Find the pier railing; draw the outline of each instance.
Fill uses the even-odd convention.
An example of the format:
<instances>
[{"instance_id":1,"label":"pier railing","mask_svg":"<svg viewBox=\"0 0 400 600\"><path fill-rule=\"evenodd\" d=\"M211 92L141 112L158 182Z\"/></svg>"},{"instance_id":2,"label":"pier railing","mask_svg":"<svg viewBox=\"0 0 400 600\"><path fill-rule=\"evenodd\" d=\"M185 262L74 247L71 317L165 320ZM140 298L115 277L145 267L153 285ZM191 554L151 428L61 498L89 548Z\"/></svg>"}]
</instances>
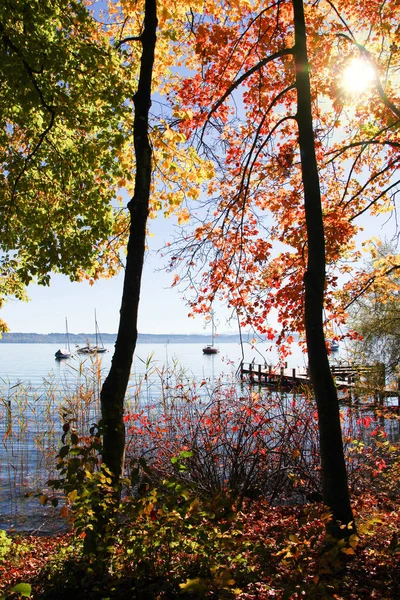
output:
<instances>
[{"instance_id":1,"label":"pier railing","mask_svg":"<svg viewBox=\"0 0 400 600\"><path fill-rule=\"evenodd\" d=\"M356 397L364 392L372 396L381 404L385 398L393 397L398 399L398 403L400 407L400 384L399 380L394 386L386 386L385 366L382 362L371 365L348 364L344 365L332 365L331 370L338 390L345 392L350 396ZM283 366L276 366L241 362L238 372L241 381L246 381L253 385L263 386L275 389L297 389L311 387L311 381L308 368L301 370L287 367L287 363Z\"/></svg>"},{"instance_id":2,"label":"pier railing","mask_svg":"<svg viewBox=\"0 0 400 600\"><path fill-rule=\"evenodd\" d=\"M273 367L272 365L264 365L252 363L246 363L242 362L239 371L241 381L247 381L252 384L273 387L293 387L303 385L309 385L310 381L306 370L297 372L295 368L288 369L286 362L284 366Z\"/></svg>"}]
</instances>

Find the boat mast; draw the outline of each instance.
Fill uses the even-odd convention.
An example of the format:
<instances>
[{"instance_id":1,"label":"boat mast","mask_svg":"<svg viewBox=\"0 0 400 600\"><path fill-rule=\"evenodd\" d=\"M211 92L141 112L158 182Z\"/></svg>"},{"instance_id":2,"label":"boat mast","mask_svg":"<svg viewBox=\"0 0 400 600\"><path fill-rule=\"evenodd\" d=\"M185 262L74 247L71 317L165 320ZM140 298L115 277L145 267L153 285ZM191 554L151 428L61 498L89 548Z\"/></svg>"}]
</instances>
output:
<instances>
[{"instance_id":1,"label":"boat mast","mask_svg":"<svg viewBox=\"0 0 400 600\"><path fill-rule=\"evenodd\" d=\"M69 334L68 327L67 316L65 320L66 328L66 332L67 344L67 348L69 352L70 350Z\"/></svg>"},{"instance_id":2,"label":"boat mast","mask_svg":"<svg viewBox=\"0 0 400 600\"><path fill-rule=\"evenodd\" d=\"M97 322L96 309L94 309L95 325L95 346L97 349L98 345L98 329Z\"/></svg>"},{"instance_id":3,"label":"boat mast","mask_svg":"<svg viewBox=\"0 0 400 600\"><path fill-rule=\"evenodd\" d=\"M95 321L95 331L96 347L97 349L101 348L103 349L104 348L104 344L101 336L97 321L96 309L94 309ZM100 343L100 347L99 345Z\"/></svg>"}]
</instances>

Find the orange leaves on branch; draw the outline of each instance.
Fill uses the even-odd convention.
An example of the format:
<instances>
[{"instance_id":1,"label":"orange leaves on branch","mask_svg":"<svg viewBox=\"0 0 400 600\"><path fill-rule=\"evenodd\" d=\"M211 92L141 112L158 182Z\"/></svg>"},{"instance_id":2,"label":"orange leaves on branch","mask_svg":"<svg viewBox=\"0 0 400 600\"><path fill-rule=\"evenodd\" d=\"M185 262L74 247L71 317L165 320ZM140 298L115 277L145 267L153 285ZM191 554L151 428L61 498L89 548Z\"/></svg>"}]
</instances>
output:
<instances>
[{"instance_id":1,"label":"orange leaves on branch","mask_svg":"<svg viewBox=\"0 0 400 600\"><path fill-rule=\"evenodd\" d=\"M191 117L182 119L180 129L188 138L204 142L204 155L213 160L216 176L210 181L204 207L204 220L185 241L189 252L182 254L185 268L193 264L195 255L201 279L201 300L192 304L194 311L207 310L217 295L238 311L242 322L263 329L271 310L278 310L278 319L284 331L303 332L303 284L308 251L296 116L296 93L294 85L292 4L286 1L267 7L238 1L232 17L224 2L205 16L193 12L190 29L194 51L201 67L187 75L177 90L177 107ZM400 48L400 36L386 12L381 17L378 3L368 5L368 14L358 2L350 1L336 11L331 6L305 2L311 75L316 150L322 193L327 265L325 307L331 318L344 323L346 294L351 295L367 281L362 275L344 285L344 295L340 289L361 256L355 240L361 230L357 223L358 216L368 211L374 214L393 207L396 191L392 180L399 158L399 150L389 102L384 103L375 89L345 110L346 94L338 101L337 95L341 66L361 49L357 44L366 42L377 63L386 61L386 70L380 64L379 73L388 72L395 67L388 40L392 36ZM392 80L385 89L395 98L397 89ZM374 32L365 38L370 24Z\"/></svg>"}]
</instances>

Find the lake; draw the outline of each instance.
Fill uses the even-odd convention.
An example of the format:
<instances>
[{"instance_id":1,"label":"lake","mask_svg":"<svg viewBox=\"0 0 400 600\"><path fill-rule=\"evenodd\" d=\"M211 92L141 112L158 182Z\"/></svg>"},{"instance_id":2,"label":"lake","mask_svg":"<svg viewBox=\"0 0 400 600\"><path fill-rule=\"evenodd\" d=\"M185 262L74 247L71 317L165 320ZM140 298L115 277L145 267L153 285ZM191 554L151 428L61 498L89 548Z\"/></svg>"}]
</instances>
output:
<instances>
[{"instance_id":1,"label":"lake","mask_svg":"<svg viewBox=\"0 0 400 600\"><path fill-rule=\"evenodd\" d=\"M203 344L191 343L182 344L172 343L168 344L137 344L132 371L132 376L145 374L150 360L152 367L160 368L179 364L187 373L188 377L211 379L221 376L230 375L236 371L242 358L242 349L240 344L227 343L218 345L220 352L215 355L203 355L202 350ZM56 360L54 354L61 345L53 344L0 344L0 386L21 382L30 383L34 386L40 386L44 380L54 379L59 382L73 379L82 367L89 368L91 364L91 358L85 355L74 355L71 359ZM267 343L258 344L253 348L247 343L242 347L246 362L262 363L265 361L269 364L278 365L279 358L275 348ZM294 344L293 354L288 360L289 366L304 369L307 363L306 357L298 346ZM106 346L109 352L99 355L102 373L106 375L110 366L114 347L112 343Z\"/></svg>"},{"instance_id":2,"label":"lake","mask_svg":"<svg viewBox=\"0 0 400 600\"><path fill-rule=\"evenodd\" d=\"M47 479L54 476L54 455L59 444L64 420L71 417L81 419L86 425L97 421L101 383L109 371L114 345L107 345L109 352L96 356L78 355L59 361L54 356L60 344L0 344L0 529L50 532L60 528L59 511L49 506L43 507L37 498L25 498L26 491L40 491ZM240 344L219 344L220 354L206 355L202 353L203 344L171 344L139 344L136 350L128 393L128 402L152 401L160 396L162 382L173 391L177 376L186 384L194 379L209 384L199 388L205 393L218 381L232 381L243 357ZM275 366L280 364L276 349L270 344L263 343L252 348L249 343L243 346L244 362L266 363ZM308 359L295 344L292 355L286 359L289 367L304 371ZM344 350L334 355L334 360L346 359ZM60 413L60 406L68 412L67 416Z\"/></svg>"},{"instance_id":3,"label":"lake","mask_svg":"<svg viewBox=\"0 0 400 600\"><path fill-rule=\"evenodd\" d=\"M49 476L54 465L54 452L60 441L63 416L59 414L60 400L68 405L69 398L74 398L77 385L86 405L77 409L73 405L70 415L84 418L89 422L97 421L98 399L101 382L108 373L113 353L113 344L106 345L109 352L96 356L74 354L70 359L56 360L54 355L60 344L22 344L0 343L0 527L10 530L39 529L46 531L53 526L56 510L49 507L42 507L36 498L24 499L25 491L39 490ZM242 358L241 344L219 344L220 354L206 355L202 353L203 344L189 344L169 343L165 344L138 344L135 354L128 396L134 396L139 388L145 400L158 397L162 379L177 373L186 381L196 380L208 382L211 387L218 378L227 381L233 379ZM260 344L253 348L248 344L244 344L243 351L246 362L279 364L278 352L269 344ZM296 345L290 366L304 369L306 358Z\"/></svg>"}]
</instances>

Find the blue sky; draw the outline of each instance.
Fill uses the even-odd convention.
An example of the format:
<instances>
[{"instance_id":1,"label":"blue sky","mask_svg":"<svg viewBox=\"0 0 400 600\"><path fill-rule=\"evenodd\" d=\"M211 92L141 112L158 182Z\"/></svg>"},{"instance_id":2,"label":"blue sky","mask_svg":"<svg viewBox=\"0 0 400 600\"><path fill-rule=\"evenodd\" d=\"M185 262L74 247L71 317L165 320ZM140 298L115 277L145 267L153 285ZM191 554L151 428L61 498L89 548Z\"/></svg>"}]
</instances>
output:
<instances>
[{"instance_id":1,"label":"blue sky","mask_svg":"<svg viewBox=\"0 0 400 600\"><path fill-rule=\"evenodd\" d=\"M11 299L1 311L1 318L6 321L11 331L47 333L64 331L67 316L70 333L94 332L94 308L97 312L97 320L102 333L115 333L118 328L119 312L123 281L123 272L115 278L110 280L102 280L91 286L86 283L72 283L64 276L53 276L50 287L31 286L27 289L31 300L28 304ZM173 275L159 269L164 262L157 252L172 235L174 221L160 217L149 224L154 236L149 239L149 247L144 270L139 318L139 332L144 333L205 333L210 331L210 326L206 324L204 317L188 318L189 309L182 298L182 293L179 289L170 287ZM363 237L374 235L380 237L390 236L394 229L394 219L385 214L378 217L363 217L363 224L365 228ZM229 322L230 311L220 305L215 306L217 329L220 333L224 332L237 333L236 321Z\"/></svg>"},{"instance_id":2,"label":"blue sky","mask_svg":"<svg viewBox=\"0 0 400 600\"><path fill-rule=\"evenodd\" d=\"M13 332L35 332L40 333L63 332L65 328L65 320L67 316L70 333L94 332L94 309L96 309L98 324L102 333L117 333L123 281L122 271L116 278L97 282L92 286L86 283L72 283L65 276L53 275L50 287L30 286L28 292L31 301L26 303L15 300L9 300L1 311L1 317ZM150 227L155 236L149 238L149 250L147 254L143 277L139 319L139 332L144 333L206 333L211 329L205 322L205 317L188 318L189 309L182 298L182 292L171 286L173 275L159 269L163 264L163 260L156 252L170 238L174 224L173 219L167 220L160 216L157 220L150 222ZM229 313L225 307L217 306L216 317L219 332L227 332L236 333L235 322L231 328L227 322Z\"/></svg>"}]
</instances>

